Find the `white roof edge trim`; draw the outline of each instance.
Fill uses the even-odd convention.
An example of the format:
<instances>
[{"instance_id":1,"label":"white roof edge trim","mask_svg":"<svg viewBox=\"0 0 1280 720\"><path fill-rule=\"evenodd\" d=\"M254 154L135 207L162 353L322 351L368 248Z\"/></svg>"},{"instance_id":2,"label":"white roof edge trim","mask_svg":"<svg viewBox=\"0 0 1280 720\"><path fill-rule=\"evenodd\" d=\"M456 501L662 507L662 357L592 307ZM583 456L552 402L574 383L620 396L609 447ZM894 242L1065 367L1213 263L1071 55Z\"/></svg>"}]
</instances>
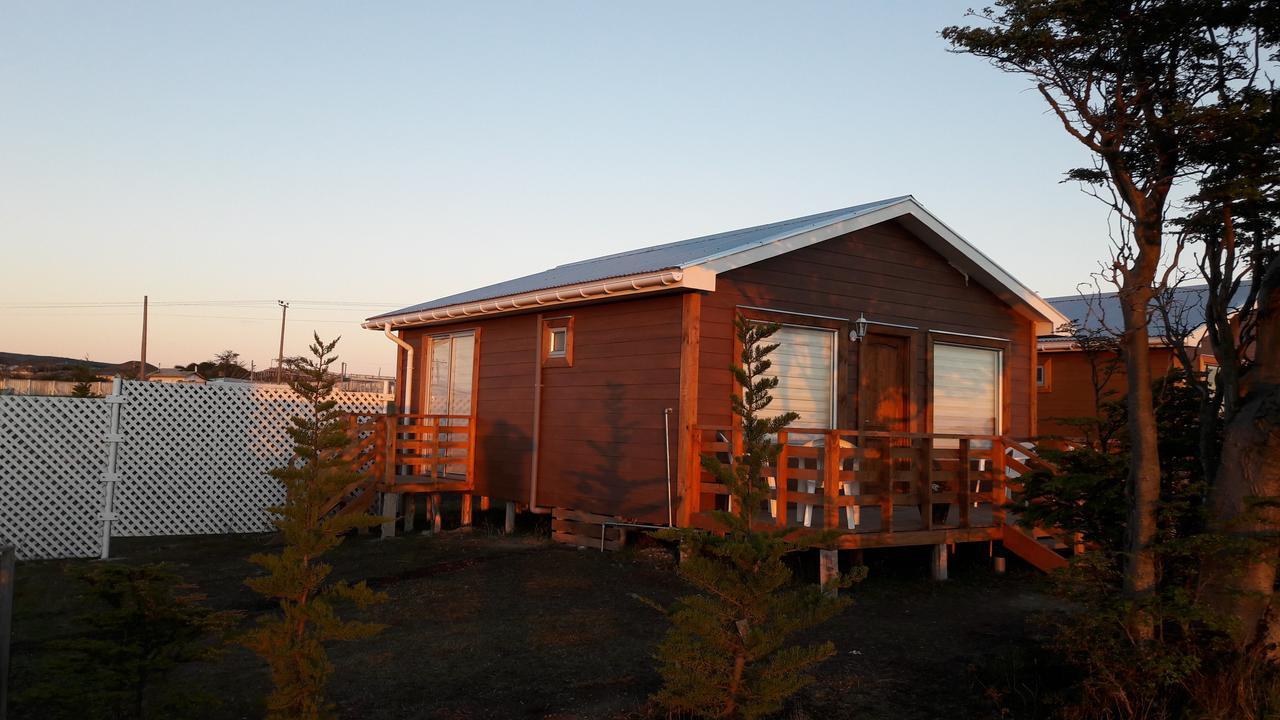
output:
<instances>
[{"instance_id":1,"label":"white roof edge trim","mask_svg":"<svg viewBox=\"0 0 1280 720\"><path fill-rule=\"evenodd\" d=\"M362 328L376 330L425 325L548 305L559 305L610 296L630 295L675 289L715 291L715 274L702 268L671 269L554 287L518 294L371 319L362 323Z\"/></svg>"},{"instance_id":2,"label":"white roof edge trim","mask_svg":"<svg viewBox=\"0 0 1280 720\"><path fill-rule=\"evenodd\" d=\"M1037 294L1015 279L1006 271L953 230L930 213L913 198L908 197L889 205L851 218L830 223L817 227L801 228L785 236L767 241L748 248L735 249L691 263L685 267L700 266L718 273L744 266L906 215L913 216L1012 294L1043 317L1054 327L1067 323L1068 319Z\"/></svg>"}]
</instances>

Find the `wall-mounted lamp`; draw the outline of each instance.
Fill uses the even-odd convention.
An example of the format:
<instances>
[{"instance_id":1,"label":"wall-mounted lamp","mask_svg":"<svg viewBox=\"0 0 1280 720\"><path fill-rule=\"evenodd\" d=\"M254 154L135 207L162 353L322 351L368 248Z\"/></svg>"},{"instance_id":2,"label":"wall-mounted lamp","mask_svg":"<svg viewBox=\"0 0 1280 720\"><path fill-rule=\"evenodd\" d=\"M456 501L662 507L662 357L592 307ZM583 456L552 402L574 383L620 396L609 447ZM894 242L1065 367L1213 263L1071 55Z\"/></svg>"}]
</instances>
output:
<instances>
[{"instance_id":1,"label":"wall-mounted lamp","mask_svg":"<svg viewBox=\"0 0 1280 720\"><path fill-rule=\"evenodd\" d=\"M863 339L867 334L869 323L864 314L860 313L859 317L853 324L853 328L849 334L851 340L857 342Z\"/></svg>"}]
</instances>

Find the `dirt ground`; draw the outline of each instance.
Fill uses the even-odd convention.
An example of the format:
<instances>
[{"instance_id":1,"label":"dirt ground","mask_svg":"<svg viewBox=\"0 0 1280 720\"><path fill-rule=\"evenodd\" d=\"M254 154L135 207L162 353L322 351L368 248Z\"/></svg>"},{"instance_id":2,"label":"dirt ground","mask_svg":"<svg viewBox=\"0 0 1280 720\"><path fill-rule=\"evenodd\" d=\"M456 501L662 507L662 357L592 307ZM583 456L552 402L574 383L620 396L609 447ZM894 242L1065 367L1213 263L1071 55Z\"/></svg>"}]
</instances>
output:
<instances>
[{"instance_id":1,"label":"dirt ground","mask_svg":"<svg viewBox=\"0 0 1280 720\"><path fill-rule=\"evenodd\" d=\"M544 527L528 517L517 535L506 537L494 530L495 516L481 519L474 531L432 537L418 533L384 541L371 537L350 538L331 558L339 578L366 578L391 597L388 603L350 615L390 626L374 640L332 646L330 655L337 668L329 693L342 718L662 718L646 701L659 684L651 654L668 623L636 595L665 603L687 590L675 575L670 552L661 546L609 554L550 544ZM819 679L783 713L786 718L842 718L910 720L1007 717L996 698L1018 685L1012 669L1032 654L1030 614L1048 605L1035 572L1012 561L1008 575L990 573L986 545L962 547L951 559L951 580L940 584L927 579L927 550L920 548L866 552L870 578L850 591L855 604L814 636L833 639L838 653L818 669ZM115 540L116 562L166 562L208 596L211 607L245 611L247 621L271 608L241 583L256 570L244 560L251 553L270 549L270 535ZM64 572L71 562L28 562L18 566L11 693L18 696L41 674L46 643L76 633L69 619L81 611L76 582ZM235 647L215 663L189 665L171 679L210 692L221 700L199 716L220 719L260 717L268 683L265 666L251 653ZM20 702L11 709L13 718L48 718L39 706ZM816 557L797 557L800 575L816 574Z\"/></svg>"}]
</instances>

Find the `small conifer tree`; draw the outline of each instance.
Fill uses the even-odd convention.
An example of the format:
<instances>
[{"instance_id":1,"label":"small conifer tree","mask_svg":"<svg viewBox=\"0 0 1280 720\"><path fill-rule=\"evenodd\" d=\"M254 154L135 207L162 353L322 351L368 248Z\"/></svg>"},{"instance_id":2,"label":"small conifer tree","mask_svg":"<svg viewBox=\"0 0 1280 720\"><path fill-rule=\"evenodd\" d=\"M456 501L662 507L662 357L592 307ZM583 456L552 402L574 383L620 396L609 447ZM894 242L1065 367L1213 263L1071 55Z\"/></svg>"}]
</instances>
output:
<instances>
[{"instance_id":1,"label":"small conifer tree","mask_svg":"<svg viewBox=\"0 0 1280 720\"><path fill-rule=\"evenodd\" d=\"M221 654L220 640L238 619L238 612L212 610L202 603L205 598L166 565L95 564L72 572L82 582L88 611L74 619L75 637L48 643L48 660L41 665L40 679L19 696L20 708L32 717L104 720L186 717L216 700L187 685L166 682L174 671L190 663L211 661Z\"/></svg>"},{"instance_id":2,"label":"small conifer tree","mask_svg":"<svg viewBox=\"0 0 1280 720\"><path fill-rule=\"evenodd\" d=\"M343 455L353 440L331 394L336 380L328 371L337 358L332 354L338 339L326 343L315 334L310 358L289 358L290 385L309 405L309 414L293 418L289 433L294 442L297 460L270 473L285 485L284 504L271 508L285 545L279 554L256 554L249 559L268 573L245 581L251 589L279 603L280 612L265 618L242 642L265 659L270 666L274 689L267 701L268 717L308 720L333 714L323 695L332 668L324 644L328 642L368 638L383 629L379 624L341 620L332 601L344 600L363 607L386 599L361 583L325 582L332 568L318 559L341 543L347 531L378 524L382 519L364 514L320 514L325 503L359 477L359 473Z\"/></svg>"},{"instance_id":3,"label":"small conifer tree","mask_svg":"<svg viewBox=\"0 0 1280 720\"><path fill-rule=\"evenodd\" d=\"M785 539L786 531L755 531L750 523L768 499L769 491L763 468L776 462L779 449L771 438L799 417L789 411L767 419L760 414L773 401L769 391L777 386L778 378L767 375L772 363L766 358L778 345L765 343L780 327L774 324L756 323L739 318L735 326L742 348L741 365L731 369L742 392L731 394L732 411L742 420L743 452L726 465L710 455L702 457L702 466L729 489L733 502L732 511L716 513L727 531L722 535L683 530L666 532L664 536L680 540L683 559L678 572L701 593L680 598L668 612L673 625L656 650L664 685L654 700L670 711L717 718L755 718L777 711L789 697L813 681L804 671L835 653L831 641L805 646L787 645L793 635L833 617L846 607L849 600L826 595L818 585L797 585L782 557L796 546ZM831 582L844 587L865 577L865 567ZM816 545L830 540L820 532L808 539Z\"/></svg>"}]
</instances>

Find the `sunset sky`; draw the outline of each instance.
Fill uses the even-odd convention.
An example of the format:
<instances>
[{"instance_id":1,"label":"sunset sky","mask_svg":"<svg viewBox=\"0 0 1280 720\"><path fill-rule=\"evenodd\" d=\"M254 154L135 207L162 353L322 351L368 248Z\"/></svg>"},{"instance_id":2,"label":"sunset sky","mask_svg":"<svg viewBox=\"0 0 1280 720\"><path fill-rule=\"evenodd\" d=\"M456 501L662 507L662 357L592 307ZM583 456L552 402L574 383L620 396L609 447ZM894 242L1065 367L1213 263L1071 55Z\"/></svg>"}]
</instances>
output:
<instances>
[{"instance_id":1,"label":"sunset sky","mask_svg":"<svg viewBox=\"0 0 1280 720\"><path fill-rule=\"evenodd\" d=\"M340 2L96 3L43 1L0 5L0 350L120 362L137 358L143 294L153 300L148 360L162 366L201 360L229 347L264 368L276 354L280 298L291 302L285 353L302 353L312 331L345 337L338 350L355 373L393 370L393 344L357 324L369 315L582 258L909 194L1034 289L1046 295L1071 293L1107 253L1106 209L1061 179L1065 170L1088 161L1022 78L1006 76L975 59L947 53L937 31L964 18L967 2L454 2Z\"/></svg>"}]
</instances>

